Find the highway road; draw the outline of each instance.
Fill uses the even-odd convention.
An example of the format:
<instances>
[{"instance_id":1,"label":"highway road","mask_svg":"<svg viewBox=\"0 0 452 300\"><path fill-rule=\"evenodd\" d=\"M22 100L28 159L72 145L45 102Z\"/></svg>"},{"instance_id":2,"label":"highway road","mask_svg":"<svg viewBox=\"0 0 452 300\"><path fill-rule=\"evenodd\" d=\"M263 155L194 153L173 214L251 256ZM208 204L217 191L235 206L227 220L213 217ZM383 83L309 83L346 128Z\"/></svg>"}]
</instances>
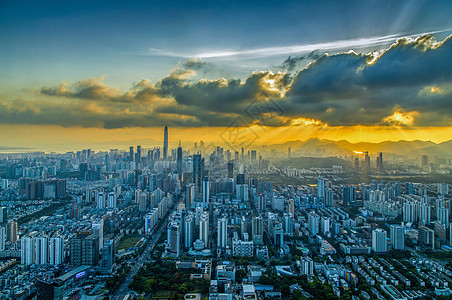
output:
<instances>
[{"instance_id":1,"label":"highway road","mask_svg":"<svg viewBox=\"0 0 452 300\"><path fill-rule=\"evenodd\" d=\"M129 292L129 284L132 280L133 276L135 276L139 269L143 266L146 259L150 254L152 250L156 244L163 231L167 228L168 218L166 215L165 223L164 221L159 228L155 228L150 240L146 248L129 272L123 282L120 286L116 291L112 297L112 300L122 300Z\"/></svg>"}]
</instances>

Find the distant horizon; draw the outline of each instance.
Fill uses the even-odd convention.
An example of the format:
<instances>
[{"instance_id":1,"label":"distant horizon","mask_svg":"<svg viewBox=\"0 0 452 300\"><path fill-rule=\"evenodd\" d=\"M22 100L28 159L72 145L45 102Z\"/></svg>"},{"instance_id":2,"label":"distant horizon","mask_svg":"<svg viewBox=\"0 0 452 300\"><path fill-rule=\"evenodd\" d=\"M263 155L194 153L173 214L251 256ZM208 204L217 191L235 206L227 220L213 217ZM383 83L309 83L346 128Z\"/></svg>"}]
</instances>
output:
<instances>
[{"instance_id":1,"label":"distant horizon","mask_svg":"<svg viewBox=\"0 0 452 300\"><path fill-rule=\"evenodd\" d=\"M0 154L15 154L40 152L49 153L64 154L68 152L75 152L90 149L97 152L109 152L110 150L129 151L129 147L134 147L139 146L143 149L163 148L163 135L161 142L155 141L155 143L140 143L135 140L131 140L131 142L124 141L119 145L101 148L94 145L83 145L65 150L59 149L52 149L44 147L37 148L18 146L10 146L0 145ZM314 137L310 137L303 140L301 139L287 141L280 143L273 143L269 144L259 143L255 143L251 146L244 148L247 150L262 150L263 147L271 147L280 146L287 144L299 142L306 142L312 140L339 142L343 141L355 145L363 144L376 145L389 143L408 142L421 142L426 143L430 142L435 145L439 145L445 143L452 142L452 139L445 140L438 142L430 140L423 140L417 139L409 140L405 139L395 140L384 140L376 142L361 141L353 142L346 139L333 139ZM210 147L219 146L229 150L240 148L239 145L229 147L225 142L205 140L202 141L208 146L208 150L215 150ZM195 142L200 150L200 140L196 141L185 141L181 140L181 145L184 150L193 150ZM175 149L178 147L179 141L172 141L169 138L169 149Z\"/></svg>"}]
</instances>

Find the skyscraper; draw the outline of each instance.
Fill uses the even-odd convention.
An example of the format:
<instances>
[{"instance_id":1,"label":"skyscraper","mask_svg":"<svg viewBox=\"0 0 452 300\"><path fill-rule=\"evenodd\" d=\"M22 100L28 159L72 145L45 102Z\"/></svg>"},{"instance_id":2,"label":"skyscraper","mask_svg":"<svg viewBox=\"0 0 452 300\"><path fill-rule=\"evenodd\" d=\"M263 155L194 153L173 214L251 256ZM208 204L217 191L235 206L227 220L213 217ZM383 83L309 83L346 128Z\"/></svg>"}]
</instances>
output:
<instances>
[{"instance_id":1,"label":"skyscraper","mask_svg":"<svg viewBox=\"0 0 452 300\"><path fill-rule=\"evenodd\" d=\"M319 230L319 225L320 217L314 213L310 213L308 216L308 230L310 235L313 236L318 234Z\"/></svg>"},{"instance_id":2,"label":"skyscraper","mask_svg":"<svg viewBox=\"0 0 452 300\"><path fill-rule=\"evenodd\" d=\"M378 157L377 158L377 170L379 171L383 171L384 167L383 166L383 154L384 153L380 152Z\"/></svg>"},{"instance_id":3,"label":"skyscraper","mask_svg":"<svg viewBox=\"0 0 452 300\"><path fill-rule=\"evenodd\" d=\"M191 184L188 184L185 188L185 195L184 200L186 209L189 210L190 210L195 198L195 186L192 182Z\"/></svg>"},{"instance_id":4,"label":"skyscraper","mask_svg":"<svg viewBox=\"0 0 452 300\"><path fill-rule=\"evenodd\" d=\"M194 225L194 218L192 214L189 214L185 220L184 229L184 245L186 249L188 249L192 247L193 243Z\"/></svg>"},{"instance_id":5,"label":"skyscraper","mask_svg":"<svg viewBox=\"0 0 452 300\"><path fill-rule=\"evenodd\" d=\"M404 250L404 227L400 225L391 225L390 228L390 236L391 244L393 249Z\"/></svg>"},{"instance_id":6,"label":"skyscraper","mask_svg":"<svg viewBox=\"0 0 452 300\"><path fill-rule=\"evenodd\" d=\"M227 166L228 174L228 178L233 178L234 164L233 162L228 162Z\"/></svg>"},{"instance_id":7,"label":"skyscraper","mask_svg":"<svg viewBox=\"0 0 452 300\"><path fill-rule=\"evenodd\" d=\"M132 161L134 160L134 147L132 146L130 146L129 153L129 161L133 162Z\"/></svg>"},{"instance_id":8,"label":"skyscraper","mask_svg":"<svg viewBox=\"0 0 452 300\"><path fill-rule=\"evenodd\" d=\"M194 155L193 156L193 182L195 185L195 192L198 196L201 192L203 175L204 171L204 160L201 156L201 154L196 154Z\"/></svg>"},{"instance_id":9,"label":"skyscraper","mask_svg":"<svg viewBox=\"0 0 452 300\"><path fill-rule=\"evenodd\" d=\"M168 149L168 128L165 124L164 130L164 134L163 149L163 159L167 159Z\"/></svg>"},{"instance_id":10,"label":"skyscraper","mask_svg":"<svg viewBox=\"0 0 452 300\"><path fill-rule=\"evenodd\" d=\"M325 191L325 205L328 206L334 206L334 193L332 189L331 188L327 188Z\"/></svg>"},{"instance_id":11,"label":"skyscraper","mask_svg":"<svg viewBox=\"0 0 452 300\"><path fill-rule=\"evenodd\" d=\"M343 201L344 205L350 205L350 204L355 202L356 198L356 187L352 186L344 186L343 189Z\"/></svg>"},{"instance_id":12,"label":"skyscraper","mask_svg":"<svg viewBox=\"0 0 452 300\"><path fill-rule=\"evenodd\" d=\"M207 203L208 205L210 198L210 184L208 178L209 177L204 177L204 178L202 182L202 195L203 203Z\"/></svg>"},{"instance_id":13,"label":"skyscraper","mask_svg":"<svg viewBox=\"0 0 452 300\"><path fill-rule=\"evenodd\" d=\"M204 212L201 217L200 222L200 228L199 232L200 234L199 239L204 242L204 246L207 248L208 247L209 237L209 216L207 212Z\"/></svg>"},{"instance_id":14,"label":"skyscraper","mask_svg":"<svg viewBox=\"0 0 452 300\"><path fill-rule=\"evenodd\" d=\"M180 256L180 242L181 230L180 223L177 221L172 221L169 225L167 231L168 229L168 234L169 250L172 255L176 257Z\"/></svg>"},{"instance_id":15,"label":"skyscraper","mask_svg":"<svg viewBox=\"0 0 452 300\"><path fill-rule=\"evenodd\" d=\"M137 165L141 162L141 146L137 146L137 152L135 156L135 161Z\"/></svg>"},{"instance_id":16,"label":"skyscraper","mask_svg":"<svg viewBox=\"0 0 452 300\"><path fill-rule=\"evenodd\" d=\"M368 151L365 151L364 166L367 173L370 173L371 168L370 165L370 157Z\"/></svg>"},{"instance_id":17,"label":"skyscraper","mask_svg":"<svg viewBox=\"0 0 452 300\"><path fill-rule=\"evenodd\" d=\"M182 180L182 175L183 171L182 169L183 153L182 148L179 142L179 147L177 149L177 171L179 178L179 180Z\"/></svg>"},{"instance_id":18,"label":"skyscraper","mask_svg":"<svg viewBox=\"0 0 452 300\"><path fill-rule=\"evenodd\" d=\"M325 183L324 179L319 176L317 182L317 197L322 200L325 198Z\"/></svg>"},{"instance_id":19,"label":"skyscraper","mask_svg":"<svg viewBox=\"0 0 452 300\"><path fill-rule=\"evenodd\" d=\"M228 221L226 218L222 218L218 220L218 224L217 241L217 247L220 248L226 248L227 246L227 225Z\"/></svg>"},{"instance_id":20,"label":"skyscraper","mask_svg":"<svg viewBox=\"0 0 452 300\"><path fill-rule=\"evenodd\" d=\"M375 252L379 253L383 252L387 252L387 244L386 240L387 236L387 232L380 228L378 228L372 231L372 250Z\"/></svg>"},{"instance_id":21,"label":"skyscraper","mask_svg":"<svg viewBox=\"0 0 452 300\"><path fill-rule=\"evenodd\" d=\"M256 216L258 217L253 217L252 222L252 239L254 243L254 244L261 245L263 244L263 218L260 216Z\"/></svg>"}]
</instances>

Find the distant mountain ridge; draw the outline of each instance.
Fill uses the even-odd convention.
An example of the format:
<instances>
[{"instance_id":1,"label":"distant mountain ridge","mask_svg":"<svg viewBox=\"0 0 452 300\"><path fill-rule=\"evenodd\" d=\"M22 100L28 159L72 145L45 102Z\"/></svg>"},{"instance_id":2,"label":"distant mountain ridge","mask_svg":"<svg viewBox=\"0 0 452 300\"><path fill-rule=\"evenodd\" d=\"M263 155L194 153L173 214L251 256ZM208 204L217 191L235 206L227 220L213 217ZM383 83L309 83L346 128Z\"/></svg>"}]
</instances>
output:
<instances>
[{"instance_id":1,"label":"distant mountain ridge","mask_svg":"<svg viewBox=\"0 0 452 300\"><path fill-rule=\"evenodd\" d=\"M292 154L299 156L349 156L354 154L354 151L363 152L367 151L371 154L375 154L379 152L394 154L413 158L423 155L434 157L452 158L452 140L440 143L435 143L431 141L419 141L421 140L407 141L403 140L399 141L385 141L377 143L365 142L354 143L344 140L335 141L326 139L312 138L305 141L298 140L294 141L290 141L283 143L270 145L269 148L280 151L287 151L290 146Z\"/></svg>"}]
</instances>

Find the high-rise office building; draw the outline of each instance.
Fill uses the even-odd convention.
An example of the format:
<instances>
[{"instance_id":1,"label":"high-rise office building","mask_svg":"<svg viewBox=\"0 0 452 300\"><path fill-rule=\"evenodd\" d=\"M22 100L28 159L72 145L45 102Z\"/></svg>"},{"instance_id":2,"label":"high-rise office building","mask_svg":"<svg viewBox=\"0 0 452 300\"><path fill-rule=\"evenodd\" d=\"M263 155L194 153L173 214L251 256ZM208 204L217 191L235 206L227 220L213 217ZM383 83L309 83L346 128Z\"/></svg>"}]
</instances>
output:
<instances>
[{"instance_id":1,"label":"high-rise office building","mask_svg":"<svg viewBox=\"0 0 452 300\"><path fill-rule=\"evenodd\" d=\"M226 248L227 246L227 237L228 239L227 226L228 222L227 218L220 218L218 221L217 243L217 247L220 248Z\"/></svg>"},{"instance_id":2,"label":"high-rise office building","mask_svg":"<svg viewBox=\"0 0 452 300\"><path fill-rule=\"evenodd\" d=\"M163 158L165 161L168 157L168 128L165 124L164 129L164 133L163 150Z\"/></svg>"},{"instance_id":3,"label":"high-rise office building","mask_svg":"<svg viewBox=\"0 0 452 300\"><path fill-rule=\"evenodd\" d=\"M344 186L343 189L343 201L344 205L349 205L355 202L356 200L356 187L352 186Z\"/></svg>"},{"instance_id":4,"label":"high-rise office building","mask_svg":"<svg viewBox=\"0 0 452 300\"><path fill-rule=\"evenodd\" d=\"M383 154L384 153L380 152L378 157L377 158L377 170L379 171L383 171L384 169L383 158Z\"/></svg>"},{"instance_id":5,"label":"high-rise office building","mask_svg":"<svg viewBox=\"0 0 452 300\"><path fill-rule=\"evenodd\" d=\"M185 188L185 195L184 200L186 209L189 210L190 210L195 198L195 186L192 182L191 184L188 184Z\"/></svg>"},{"instance_id":6,"label":"high-rise office building","mask_svg":"<svg viewBox=\"0 0 452 300\"><path fill-rule=\"evenodd\" d=\"M129 159L127 159L131 162L134 161L134 147L132 146L130 146L129 153Z\"/></svg>"},{"instance_id":7,"label":"high-rise office building","mask_svg":"<svg viewBox=\"0 0 452 300\"><path fill-rule=\"evenodd\" d=\"M252 239L255 245L263 245L263 228L264 224L263 222L263 218L259 216L255 217L253 217L252 222Z\"/></svg>"},{"instance_id":8,"label":"high-rise office building","mask_svg":"<svg viewBox=\"0 0 452 300\"><path fill-rule=\"evenodd\" d=\"M190 214L185 218L184 223L185 221L184 228L184 245L186 249L188 249L192 247L194 240L194 222L195 224L194 218L192 214Z\"/></svg>"},{"instance_id":9,"label":"high-rise office building","mask_svg":"<svg viewBox=\"0 0 452 300\"><path fill-rule=\"evenodd\" d=\"M234 168L234 162L230 161L232 162L228 162L227 166L228 176L229 179L233 178Z\"/></svg>"},{"instance_id":10,"label":"high-rise office building","mask_svg":"<svg viewBox=\"0 0 452 300\"><path fill-rule=\"evenodd\" d=\"M236 187L236 199L243 201L248 201L249 199L249 189L247 184L237 184Z\"/></svg>"},{"instance_id":11,"label":"high-rise office building","mask_svg":"<svg viewBox=\"0 0 452 300\"><path fill-rule=\"evenodd\" d=\"M202 197L203 203L208 204L210 201L210 184L208 178L209 177L204 177L203 181L202 182Z\"/></svg>"},{"instance_id":12,"label":"high-rise office building","mask_svg":"<svg viewBox=\"0 0 452 300\"><path fill-rule=\"evenodd\" d=\"M325 180L319 176L317 180L317 197L323 201L323 200L325 197Z\"/></svg>"},{"instance_id":13,"label":"high-rise office building","mask_svg":"<svg viewBox=\"0 0 452 300\"><path fill-rule=\"evenodd\" d=\"M378 253L387 252L387 240L386 242L387 236L387 232L380 228L378 228L372 231L372 251Z\"/></svg>"},{"instance_id":14,"label":"high-rise office building","mask_svg":"<svg viewBox=\"0 0 452 300\"><path fill-rule=\"evenodd\" d=\"M175 221L174 219L168 226L167 231L168 229L167 235L168 237L169 251L172 256L178 257L180 254L181 231L179 220Z\"/></svg>"},{"instance_id":15,"label":"high-rise office building","mask_svg":"<svg viewBox=\"0 0 452 300\"><path fill-rule=\"evenodd\" d=\"M177 149L177 162L176 160L177 165L178 166L176 166L179 179L180 180L182 180L183 170L182 164L183 162L183 151L181 146L179 142L179 146Z\"/></svg>"},{"instance_id":16,"label":"high-rise office building","mask_svg":"<svg viewBox=\"0 0 452 300\"><path fill-rule=\"evenodd\" d=\"M325 205L328 206L334 206L334 193L332 189L331 188L327 188L325 191Z\"/></svg>"},{"instance_id":17,"label":"high-rise office building","mask_svg":"<svg viewBox=\"0 0 452 300\"><path fill-rule=\"evenodd\" d=\"M251 150L251 160L252 162L256 161L257 157L257 153L256 150Z\"/></svg>"},{"instance_id":18,"label":"high-rise office building","mask_svg":"<svg viewBox=\"0 0 452 300\"><path fill-rule=\"evenodd\" d=\"M393 249L402 250L404 250L404 238L405 240L404 231L404 227L400 225L391 225L390 228L390 238L391 244Z\"/></svg>"},{"instance_id":19,"label":"high-rise office building","mask_svg":"<svg viewBox=\"0 0 452 300\"><path fill-rule=\"evenodd\" d=\"M364 167L366 172L369 173L370 173L371 169L370 161L370 157L368 151L365 151L364 154L365 154L364 161Z\"/></svg>"},{"instance_id":20,"label":"high-rise office building","mask_svg":"<svg viewBox=\"0 0 452 300\"><path fill-rule=\"evenodd\" d=\"M196 195L199 195L202 191L202 182L204 171L204 160L201 156L201 154L196 154L194 155L193 156L193 182L195 186L195 191Z\"/></svg>"},{"instance_id":21,"label":"high-rise office building","mask_svg":"<svg viewBox=\"0 0 452 300\"><path fill-rule=\"evenodd\" d=\"M137 153L135 155L135 161L138 168L138 164L141 163L141 146L137 146Z\"/></svg>"},{"instance_id":22,"label":"high-rise office building","mask_svg":"<svg viewBox=\"0 0 452 300\"><path fill-rule=\"evenodd\" d=\"M242 174L237 174L236 179L236 184L239 185L245 184L245 174L244 174L240 173Z\"/></svg>"}]
</instances>

